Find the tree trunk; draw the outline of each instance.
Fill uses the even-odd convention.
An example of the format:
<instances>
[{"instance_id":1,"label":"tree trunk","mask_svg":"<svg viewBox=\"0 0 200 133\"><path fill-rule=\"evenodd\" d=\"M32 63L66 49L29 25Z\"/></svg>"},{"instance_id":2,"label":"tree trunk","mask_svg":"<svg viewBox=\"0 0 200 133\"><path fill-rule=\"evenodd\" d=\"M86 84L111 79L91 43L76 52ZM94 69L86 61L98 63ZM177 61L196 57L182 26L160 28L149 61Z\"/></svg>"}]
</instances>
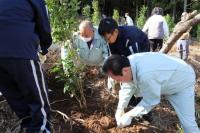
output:
<instances>
[{"instance_id":1,"label":"tree trunk","mask_svg":"<svg viewBox=\"0 0 200 133\"><path fill-rule=\"evenodd\" d=\"M191 28L193 26L198 25L196 24L200 23L200 13L198 14L196 10L194 11L187 16L186 20L182 22L182 21L177 23L172 33L167 41L163 47L160 51L162 53L168 53L177 40L181 37L181 35Z\"/></svg>"},{"instance_id":2,"label":"tree trunk","mask_svg":"<svg viewBox=\"0 0 200 133\"><path fill-rule=\"evenodd\" d=\"M151 16L152 5L152 1L151 0L147 0L147 8L148 6L147 11L147 19L150 15Z\"/></svg>"},{"instance_id":3,"label":"tree trunk","mask_svg":"<svg viewBox=\"0 0 200 133\"><path fill-rule=\"evenodd\" d=\"M184 12L187 12L187 0L184 0Z\"/></svg>"},{"instance_id":4,"label":"tree trunk","mask_svg":"<svg viewBox=\"0 0 200 133\"><path fill-rule=\"evenodd\" d=\"M172 10L171 14L172 13L173 22L175 20L176 16L176 4L174 4ZM174 0L172 0L170 1L174 3Z\"/></svg>"},{"instance_id":5,"label":"tree trunk","mask_svg":"<svg viewBox=\"0 0 200 133\"><path fill-rule=\"evenodd\" d=\"M139 15L139 9L138 0L136 0L135 3L136 11L136 15L135 15L137 19Z\"/></svg>"}]
</instances>

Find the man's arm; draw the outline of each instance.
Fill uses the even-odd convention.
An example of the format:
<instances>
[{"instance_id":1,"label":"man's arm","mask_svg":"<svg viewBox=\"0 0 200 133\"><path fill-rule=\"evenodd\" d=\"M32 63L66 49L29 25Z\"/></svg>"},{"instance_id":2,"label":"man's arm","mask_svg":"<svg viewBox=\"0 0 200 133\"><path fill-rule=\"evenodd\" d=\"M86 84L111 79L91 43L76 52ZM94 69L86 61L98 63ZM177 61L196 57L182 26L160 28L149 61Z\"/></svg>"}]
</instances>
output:
<instances>
[{"instance_id":1,"label":"man's arm","mask_svg":"<svg viewBox=\"0 0 200 133\"><path fill-rule=\"evenodd\" d=\"M118 125L119 127L123 127L127 126L131 124L131 121L133 117L137 117L146 114L152 110L156 105L160 103L161 92L161 88L160 84L155 81L156 80L150 79L145 79L145 77L143 81L138 84L140 84L139 87L140 87L143 99L142 100L137 106L128 112L123 115L120 119Z\"/></svg>"},{"instance_id":2,"label":"man's arm","mask_svg":"<svg viewBox=\"0 0 200 133\"><path fill-rule=\"evenodd\" d=\"M78 48L78 43L79 37L78 39L79 33L78 32L74 32L72 36L72 46L76 51Z\"/></svg>"},{"instance_id":3,"label":"man's arm","mask_svg":"<svg viewBox=\"0 0 200 133\"><path fill-rule=\"evenodd\" d=\"M107 57L109 56L109 51L108 47L109 47L105 40L103 38L101 42L102 43L103 51L103 56L104 60L108 58Z\"/></svg>"},{"instance_id":4,"label":"man's arm","mask_svg":"<svg viewBox=\"0 0 200 133\"><path fill-rule=\"evenodd\" d=\"M146 22L144 26L143 27L142 31L146 33L148 32L149 25L149 21L150 17Z\"/></svg>"},{"instance_id":5,"label":"man's arm","mask_svg":"<svg viewBox=\"0 0 200 133\"><path fill-rule=\"evenodd\" d=\"M149 52L150 50L150 43L148 38L146 34L144 32L142 33L143 39L143 41L142 39L140 43L141 47L141 52Z\"/></svg>"},{"instance_id":6,"label":"man's arm","mask_svg":"<svg viewBox=\"0 0 200 133\"><path fill-rule=\"evenodd\" d=\"M35 19L34 17L36 24L36 31L39 36L40 40L40 44L43 56L44 55L48 52L48 49L52 43L52 41L51 30L49 21L47 11L47 7L46 9L45 2L42 0L29 0L34 10L35 14Z\"/></svg>"},{"instance_id":7,"label":"man's arm","mask_svg":"<svg viewBox=\"0 0 200 133\"><path fill-rule=\"evenodd\" d=\"M127 107L130 100L134 93L135 93L136 87L134 84L130 83L122 83L121 86L121 88L119 92L119 100L117 109L122 109L122 110Z\"/></svg>"},{"instance_id":8,"label":"man's arm","mask_svg":"<svg viewBox=\"0 0 200 133\"><path fill-rule=\"evenodd\" d=\"M116 120L118 123L121 117L124 113L124 109L127 107L129 102L131 98L135 92L136 89L134 84L128 83L122 83L121 86L121 88L119 92L119 100L117 108L115 115Z\"/></svg>"},{"instance_id":9,"label":"man's arm","mask_svg":"<svg viewBox=\"0 0 200 133\"><path fill-rule=\"evenodd\" d=\"M161 85L158 83L153 79L148 79L144 78L144 80L143 80L138 84L140 84L139 87L140 87L143 99L141 101L135 108L128 112L126 113L130 113L130 116L135 117L143 115L148 113L153 108L158 104L160 103L161 93Z\"/></svg>"},{"instance_id":10,"label":"man's arm","mask_svg":"<svg viewBox=\"0 0 200 133\"><path fill-rule=\"evenodd\" d=\"M168 38L169 36L169 30L168 25L165 19L163 17L163 28L165 37Z\"/></svg>"},{"instance_id":11,"label":"man's arm","mask_svg":"<svg viewBox=\"0 0 200 133\"><path fill-rule=\"evenodd\" d=\"M137 32L137 37L135 37L136 44L135 42L136 47L140 48L137 50L140 50L136 52L149 52L150 50L150 44L149 40L147 36L142 30L138 29Z\"/></svg>"}]
</instances>

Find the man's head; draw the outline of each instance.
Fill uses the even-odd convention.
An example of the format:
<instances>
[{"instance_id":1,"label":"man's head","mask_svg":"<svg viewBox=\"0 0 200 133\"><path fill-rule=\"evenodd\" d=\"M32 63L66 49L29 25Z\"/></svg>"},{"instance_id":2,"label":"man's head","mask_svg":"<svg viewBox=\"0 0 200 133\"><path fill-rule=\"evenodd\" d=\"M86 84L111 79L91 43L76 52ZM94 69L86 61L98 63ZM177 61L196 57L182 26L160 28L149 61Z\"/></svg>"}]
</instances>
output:
<instances>
[{"instance_id":1,"label":"man's head","mask_svg":"<svg viewBox=\"0 0 200 133\"><path fill-rule=\"evenodd\" d=\"M107 59L104 63L102 68L103 72L110 76L112 78L118 81L123 82L131 82L133 78L132 75L132 73L130 63L127 57L118 55L111 55L111 56L107 58Z\"/></svg>"},{"instance_id":2,"label":"man's head","mask_svg":"<svg viewBox=\"0 0 200 133\"><path fill-rule=\"evenodd\" d=\"M187 17L188 17L188 13L187 12L183 12L181 16L181 20L182 22L186 21Z\"/></svg>"},{"instance_id":3,"label":"man's head","mask_svg":"<svg viewBox=\"0 0 200 133\"><path fill-rule=\"evenodd\" d=\"M163 15L163 9L159 7L155 7L152 11L151 15Z\"/></svg>"},{"instance_id":4,"label":"man's head","mask_svg":"<svg viewBox=\"0 0 200 133\"><path fill-rule=\"evenodd\" d=\"M114 19L110 18L105 18L101 20L99 25L98 30L99 34L104 37L106 41L110 44L116 43L115 42L117 38L118 34L119 31L118 30L118 25L116 21Z\"/></svg>"},{"instance_id":5,"label":"man's head","mask_svg":"<svg viewBox=\"0 0 200 133\"><path fill-rule=\"evenodd\" d=\"M125 13L125 17L129 16L129 13Z\"/></svg>"},{"instance_id":6,"label":"man's head","mask_svg":"<svg viewBox=\"0 0 200 133\"><path fill-rule=\"evenodd\" d=\"M81 39L85 41L86 42L87 42L91 41L94 36L94 31L93 26L91 22L87 20L85 20L81 22L79 26L79 31Z\"/></svg>"}]
</instances>

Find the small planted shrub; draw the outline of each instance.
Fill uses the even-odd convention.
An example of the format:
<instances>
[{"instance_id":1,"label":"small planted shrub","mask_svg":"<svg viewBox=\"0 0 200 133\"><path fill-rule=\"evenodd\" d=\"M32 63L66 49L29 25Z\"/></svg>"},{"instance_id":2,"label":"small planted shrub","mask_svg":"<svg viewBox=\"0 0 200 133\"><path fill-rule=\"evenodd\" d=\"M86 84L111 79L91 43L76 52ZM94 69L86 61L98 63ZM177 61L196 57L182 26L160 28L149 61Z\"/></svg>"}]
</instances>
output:
<instances>
[{"instance_id":1,"label":"small planted shrub","mask_svg":"<svg viewBox=\"0 0 200 133\"><path fill-rule=\"evenodd\" d=\"M168 25L169 31L169 33L172 33L175 25L173 18L168 14L165 16L164 16L166 21Z\"/></svg>"},{"instance_id":2,"label":"small planted shrub","mask_svg":"<svg viewBox=\"0 0 200 133\"><path fill-rule=\"evenodd\" d=\"M112 15L113 19L115 19L118 24L119 22L119 17L120 19L119 12L117 9L114 9L113 12L113 17Z\"/></svg>"},{"instance_id":3,"label":"small planted shrub","mask_svg":"<svg viewBox=\"0 0 200 133\"><path fill-rule=\"evenodd\" d=\"M82 10L82 15L85 17L83 18L90 19L91 19L91 9L90 5L86 5Z\"/></svg>"},{"instance_id":4,"label":"small planted shrub","mask_svg":"<svg viewBox=\"0 0 200 133\"><path fill-rule=\"evenodd\" d=\"M147 11L147 7L143 6L142 7L141 9L140 9L138 18L136 20L136 24L138 28L142 29L147 19L145 15Z\"/></svg>"},{"instance_id":5,"label":"small planted shrub","mask_svg":"<svg viewBox=\"0 0 200 133\"><path fill-rule=\"evenodd\" d=\"M98 0L93 0L92 5L93 12L92 17L92 21L95 26L98 26L101 19L101 17L99 9L99 5Z\"/></svg>"}]
</instances>

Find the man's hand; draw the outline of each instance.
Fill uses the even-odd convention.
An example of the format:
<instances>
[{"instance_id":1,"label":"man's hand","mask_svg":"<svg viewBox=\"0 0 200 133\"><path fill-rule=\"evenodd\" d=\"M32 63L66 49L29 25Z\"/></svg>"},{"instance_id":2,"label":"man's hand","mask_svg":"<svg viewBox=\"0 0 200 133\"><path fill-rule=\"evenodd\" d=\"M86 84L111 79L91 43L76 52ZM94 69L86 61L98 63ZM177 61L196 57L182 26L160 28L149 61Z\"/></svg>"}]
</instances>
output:
<instances>
[{"instance_id":1,"label":"man's hand","mask_svg":"<svg viewBox=\"0 0 200 133\"><path fill-rule=\"evenodd\" d=\"M132 121L132 117L127 113L125 114L121 117L117 123L117 126L120 128L122 128L130 125Z\"/></svg>"},{"instance_id":2,"label":"man's hand","mask_svg":"<svg viewBox=\"0 0 200 133\"><path fill-rule=\"evenodd\" d=\"M39 53L38 56L39 54L39 59L42 65L46 60L47 59L46 55L43 55Z\"/></svg>"},{"instance_id":3,"label":"man's hand","mask_svg":"<svg viewBox=\"0 0 200 133\"><path fill-rule=\"evenodd\" d=\"M117 124L117 126L119 122L123 114L124 114L124 110L120 109L117 109L116 114L115 112L115 117Z\"/></svg>"},{"instance_id":4,"label":"man's hand","mask_svg":"<svg viewBox=\"0 0 200 133\"><path fill-rule=\"evenodd\" d=\"M92 75L98 75L99 74L99 70L96 68L94 68L94 69L90 71Z\"/></svg>"}]
</instances>

